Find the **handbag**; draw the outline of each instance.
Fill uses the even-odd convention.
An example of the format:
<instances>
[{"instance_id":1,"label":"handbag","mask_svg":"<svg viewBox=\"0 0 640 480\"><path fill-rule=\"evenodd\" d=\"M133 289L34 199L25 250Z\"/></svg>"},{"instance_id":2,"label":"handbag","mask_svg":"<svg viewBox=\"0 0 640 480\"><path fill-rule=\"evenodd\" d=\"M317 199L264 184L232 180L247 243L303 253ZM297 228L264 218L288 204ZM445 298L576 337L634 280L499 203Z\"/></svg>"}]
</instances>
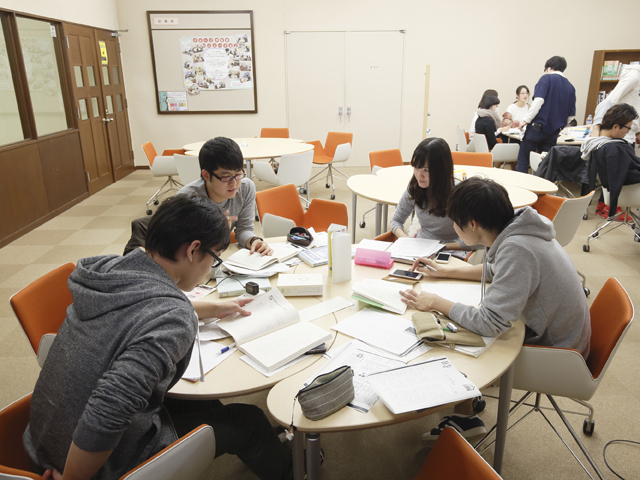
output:
<instances>
[{"instance_id":1,"label":"handbag","mask_svg":"<svg viewBox=\"0 0 640 480\"><path fill-rule=\"evenodd\" d=\"M302 227L293 227L287 236L287 241L296 245L306 247L310 245L313 240L313 236L311 234L306 228Z\"/></svg>"},{"instance_id":2,"label":"handbag","mask_svg":"<svg viewBox=\"0 0 640 480\"><path fill-rule=\"evenodd\" d=\"M309 419L314 421L324 418L345 406L354 399L353 371L350 366L342 366L330 372L320 375L313 380L309 385L299 390L296 396L301 407L303 414Z\"/></svg>"},{"instance_id":3,"label":"handbag","mask_svg":"<svg viewBox=\"0 0 640 480\"><path fill-rule=\"evenodd\" d=\"M459 345L485 347L483 337L471 331L456 324L456 323L445 317L440 318L431 312L420 312L412 315L412 319L418 338L427 342L434 344L445 344L449 346ZM453 326L453 329L448 327L449 324Z\"/></svg>"}]
</instances>

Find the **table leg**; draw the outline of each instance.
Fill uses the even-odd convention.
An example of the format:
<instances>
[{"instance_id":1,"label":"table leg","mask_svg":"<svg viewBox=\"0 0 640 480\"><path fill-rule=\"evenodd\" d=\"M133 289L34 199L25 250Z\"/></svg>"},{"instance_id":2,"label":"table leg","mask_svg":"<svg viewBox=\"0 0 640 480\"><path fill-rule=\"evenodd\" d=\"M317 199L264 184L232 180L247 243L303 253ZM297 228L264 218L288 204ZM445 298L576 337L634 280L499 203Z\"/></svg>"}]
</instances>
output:
<instances>
[{"instance_id":1,"label":"table leg","mask_svg":"<svg viewBox=\"0 0 640 480\"><path fill-rule=\"evenodd\" d=\"M320 438L320 434L314 433L306 434L306 447L307 475L307 480L320 480L320 463L321 459Z\"/></svg>"},{"instance_id":2,"label":"table leg","mask_svg":"<svg viewBox=\"0 0 640 480\"><path fill-rule=\"evenodd\" d=\"M293 440L292 448L293 460L293 466L294 480L304 480L304 459L305 451L304 453L305 441L305 433L295 432Z\"/></svg>"},{"instance_id":3,"label":"table leg","mask_svg":"<svg viewBox=\"0 0 640 480\"><path fill-rule=\"evenodd\" d=\"M496 430L496 440L493 467L496 472L500 475L503 460L508 424L510 404L514 373L513 363L506 372L502 376L500 380L499 400Z\"/></svg>"},{"instance_id":4,"label":"table leg","mask_svg":"<svg viewBox=\"0 0 640 480\"><path fill-rule=\"evenodd\" d=\"M389 206L385 203L382 208L382 214L383 212L382 221L382 229L383 233L388 231L388 226L387 228L388 222L388 210Z\"/></svg>"},{"instance_id":5,"label":"table leg","mask_svg":"<svg viewBox=\"0 0 640 480\"><path fill-rule=\"evenodd\" d=\"M382 208L382 204L378 203L376 203L376 218L375 223L376 221L375 227L376 237L380 235L381 233L381 226Z\"/></svg>"},{"instance_id":6,"label":"table leg","mask_svg":"<svg viewBox=\"0 0 640 480\"><path fill-rule=\"evenodd\" d=\"M352 192L352 244L355 244L356 231L357 215L357 196L356 194Z\"/></svg>"},{"instance_id":7,"label":"table leg","mask_svg":"<svg viewBox=\"0 0 640 480\"><path fill-rule=\"evenodd\" d=\"M251 179L252 177L252 160L250 159L246 159L245 162L246 162L247 172L247 178Z\"/></svg>"}]
</instances>

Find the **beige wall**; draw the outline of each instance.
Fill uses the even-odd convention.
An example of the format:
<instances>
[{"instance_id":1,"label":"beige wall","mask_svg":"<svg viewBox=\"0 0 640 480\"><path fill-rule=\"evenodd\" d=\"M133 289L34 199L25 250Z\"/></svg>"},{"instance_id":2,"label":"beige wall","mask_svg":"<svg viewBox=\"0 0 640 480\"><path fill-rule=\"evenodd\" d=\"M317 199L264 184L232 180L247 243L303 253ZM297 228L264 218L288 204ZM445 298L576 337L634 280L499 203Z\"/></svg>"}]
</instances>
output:
<instances>
[{"instance_id":1,"label":"beige wall","mask_svg":"<svg viewBox=\"0 0 640 480\"><path fill-rule=\"evenodd\" d=\"M593 35L602 31L602 6L594 0L566 7L552 0L503 3L489 8L486 3L475 0L407 0L392 2L388 0L247 0L241 3L229 0L192 0L187 7L193 10L249 9L254 11L256 65L259 114L163 116L157 114L146 10L187 9L175 0L113 0L105 7L102 2L83 0L66 1L40 0L29 2L0 0L0 5L19 10L26 4L34 13L107 28L114 23L129 31L121 36L123 61L136 165L146 164L140 145L151 139L160 150L219 135L234 136L258 135L262 126L285 126L286 120L284 30L345 30L406 29L403 105L402 152L407 158L421 138L424 98L424 65L432 65L429 103L431 136L442 136L454 147L456 125L468 128L481 94L487 88L497 88L502 101L501 112L512 101L517 86L524 83L532 89L542 73L545 60L554 55L564 55L569 63L566 75L577 89L577 120L583 121L593 50L640 48L636 22L640 15L640 1L613 0L607 4L607 10L624 12L615 16L615 33ZM111 19L114 1L117 8L117 20Z\"/></svg>"},{"instance_id":2,"label":"beige wall","mask_svg":"<svg viewBox=\"0 0 640 480\"><path fill-rule=\"evenodd\" d=\"M4 8L12 10L69 22L76 23L108 29L117 30L118 26L116 7L116 0L0 0L0 8Z\"/></svg>"}]
</instances>

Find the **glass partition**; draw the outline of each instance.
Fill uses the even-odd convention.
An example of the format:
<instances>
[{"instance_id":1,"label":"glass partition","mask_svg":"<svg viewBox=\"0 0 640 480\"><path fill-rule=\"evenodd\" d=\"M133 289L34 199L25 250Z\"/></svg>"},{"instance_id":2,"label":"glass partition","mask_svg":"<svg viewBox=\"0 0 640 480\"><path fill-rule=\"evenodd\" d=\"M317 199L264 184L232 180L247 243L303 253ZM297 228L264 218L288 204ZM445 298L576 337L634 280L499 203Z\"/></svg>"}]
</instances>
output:
<instances>
[{"instance_id":1,"label":"glass partition","mask_svg":"<svg viewBox=\"0 0 640 480\"><path fill-rule=\"evenodd\" d=\"M24 136L18 106L8 55L3 24L0 22L0 126L0 145L4 145L24 140Z\"/></svg>"}]
</instances>

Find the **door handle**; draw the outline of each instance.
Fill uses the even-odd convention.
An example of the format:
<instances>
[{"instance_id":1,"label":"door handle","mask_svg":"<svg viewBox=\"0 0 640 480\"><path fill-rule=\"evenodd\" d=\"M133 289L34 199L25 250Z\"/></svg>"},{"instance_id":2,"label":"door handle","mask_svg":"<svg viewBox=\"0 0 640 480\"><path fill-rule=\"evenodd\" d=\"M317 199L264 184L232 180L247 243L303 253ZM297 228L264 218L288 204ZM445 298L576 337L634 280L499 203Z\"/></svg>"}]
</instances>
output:
<instances>
[{"instance_id":1,"label":"door handle","mask_svg":"<svg viewBox=\"0 0 640 480\"><path fill-rule=\"evenodd\" d=\"M351 111L351 107L347 107L347 114L349 117L350 120Z\"/></svg>"},{"instance_id":2,"label":"door handle","mask_svg":"<svg viewBox=\"0 0 640 480\"><path fill-rule=\"evenodd\" d=\"M101 120L105 123L111 122L115 119L111 118L104 118Z\"/></svg>"},{"instance_id":3,"label":"door handle","mask_svg":"<svg viewBox=\"0 0 640 480\"><path fill-rule=\"evenodd\" d=\"M339 107L339 115L342 116L343 114L343 107Z\"/></svg>"}]
</instances>

